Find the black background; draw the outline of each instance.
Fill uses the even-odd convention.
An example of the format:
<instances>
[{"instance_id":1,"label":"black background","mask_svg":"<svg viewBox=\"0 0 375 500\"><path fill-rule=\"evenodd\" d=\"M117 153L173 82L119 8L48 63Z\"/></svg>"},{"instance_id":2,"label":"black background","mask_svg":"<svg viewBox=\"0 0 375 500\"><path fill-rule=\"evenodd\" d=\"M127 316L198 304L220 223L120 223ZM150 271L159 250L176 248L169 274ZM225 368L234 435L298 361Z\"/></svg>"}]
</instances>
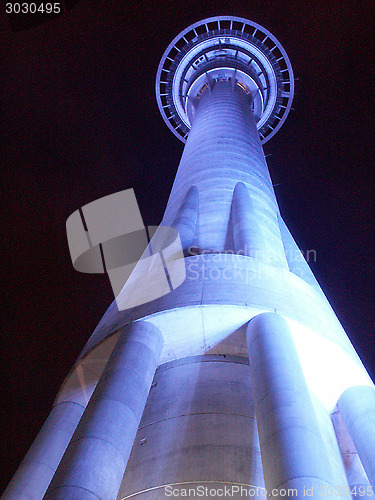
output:
<instances>
[{"instance_id":1,"label":"black background","mask_svg":"<svg viewBox=\"0 0 375 500\"><path fill-rule=\"evenodd\" d=\"M3 280L5 296L3 313L1 403L6 418L2 432L3 486L7 484L46 418L59 387L113 297L108 279L103 275L80 274L73 269L66 241L65 222L69 215L84 204L123 189L134 187L145 224L158 224L161 219L183 147L165 125L159 113L154 94L154 81L159 60L173 37L190 24L209 16L230 14L245 17L262 25L279 39L289 56L297 79L294 107L279 133L264 147L282 213L302 250L316 249L318 261L311 266L343 325L373 378L375 374L374 320L374 211L373 84L372 17L370 2L342 1L231 1L136 2L82 0L57 19L20 31L13 31L3 9L0 15L1 41L1 131L3 191Z\"/></svg>"}]
</instances>

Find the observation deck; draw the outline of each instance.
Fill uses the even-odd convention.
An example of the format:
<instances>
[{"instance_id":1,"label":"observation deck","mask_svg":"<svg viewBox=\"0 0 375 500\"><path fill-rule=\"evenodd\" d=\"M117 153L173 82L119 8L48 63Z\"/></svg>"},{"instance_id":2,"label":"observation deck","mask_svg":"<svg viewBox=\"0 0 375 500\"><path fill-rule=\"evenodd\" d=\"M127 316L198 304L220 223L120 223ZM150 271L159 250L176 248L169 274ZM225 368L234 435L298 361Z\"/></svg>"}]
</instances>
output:
<instances>
[{"instance_id":1,"label":"observation deck","mask_svg":"<svg viewBox=\"0 0 375 500\"><path fill-rule=\"evenodd\" d=\"M219 16L199 21L181 32L171 43L165 51L158 68L156 80L156 93L158 105L163 118L168 127L182 142L186 142L195 112L195 106L204 92L210 92L216 81L230 81L233 86L238 85L248 94L254 114L261 141L265 143L280 129L290 110L294 93L294 80L292 68L288 57L283 47L273 35L258 24L242 18L230 16Z\"/></svg>"}]
</instances>

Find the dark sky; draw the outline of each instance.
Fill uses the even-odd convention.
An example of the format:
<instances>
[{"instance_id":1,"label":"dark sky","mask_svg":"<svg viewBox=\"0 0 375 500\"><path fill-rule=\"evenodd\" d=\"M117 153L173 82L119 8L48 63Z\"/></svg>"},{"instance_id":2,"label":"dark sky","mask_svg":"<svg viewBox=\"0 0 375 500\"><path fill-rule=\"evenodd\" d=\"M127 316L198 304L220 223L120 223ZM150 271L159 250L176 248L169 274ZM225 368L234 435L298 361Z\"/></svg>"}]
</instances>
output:
<instances>
[{"instance_id":1,"label":"dark sky","mask_svg":"<svg viewBox=\"0 0 375 500\"><path fill-rule=\"evenodd\" d=\"M161 219L183 147L165 125L159 113L154 94L154 80L160 58L173 37L190 24L208 16L228 14L246 17L264 26L280 40L289 55L297 79L294 107L279 133L264 147L282 213L301 249L316 249L317 260L312 269L370 373L375 377L374 314L374 201L373 92L372 14L369 1L240 1L116 2L105 0L81 0L71 11L51 22L13 33L3 11L0 15L1 41L1 131L3 191L3 280L5 295L3 314L1 406L5 414L2 444L3 486L8 482L46 418L59 387L113 297L106 276L82 274L73 270L66 241L65 222L69 215L84 204L123 189L134 187L146 225L158 224Z\"/></svg>"}]
</instances>

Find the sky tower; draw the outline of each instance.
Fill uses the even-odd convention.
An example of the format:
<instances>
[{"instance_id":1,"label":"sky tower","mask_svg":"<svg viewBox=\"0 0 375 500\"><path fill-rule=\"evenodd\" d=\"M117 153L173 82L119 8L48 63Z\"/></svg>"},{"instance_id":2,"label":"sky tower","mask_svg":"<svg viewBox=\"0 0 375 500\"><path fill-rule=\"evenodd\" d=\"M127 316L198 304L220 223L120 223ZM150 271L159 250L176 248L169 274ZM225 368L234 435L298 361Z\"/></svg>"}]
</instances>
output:
<instances>
[{"instance_id":1,"label":"sky tower","mask_svg":"<svg viewBox=\"0 0 375 500\"><path fill-rule=\"evenodd\" d=\"M114 303L106 312L62 386L47 421L3 496L7 499L160 499L170 496L180 498L204 491L207 498L226 496L233 498L267 495L277 498L372 497L375 484L375 388L281 217L261 146L283 125L291 106L294 89L293 73L287 54L275 37L259 25L245 19L227 16L206 19L187 28L172 41L160 61L156 82L157 101L164 120L173 133L186 144L161 226L172 226L179 232L184 254L174 265L184 264L186 278L181 286L173 287L173 269L167 268L171 292L153 301L126 308L127 301L143 290L133 279L133 287L122 291L123 311Z\"/></svg>"}]
</instances>

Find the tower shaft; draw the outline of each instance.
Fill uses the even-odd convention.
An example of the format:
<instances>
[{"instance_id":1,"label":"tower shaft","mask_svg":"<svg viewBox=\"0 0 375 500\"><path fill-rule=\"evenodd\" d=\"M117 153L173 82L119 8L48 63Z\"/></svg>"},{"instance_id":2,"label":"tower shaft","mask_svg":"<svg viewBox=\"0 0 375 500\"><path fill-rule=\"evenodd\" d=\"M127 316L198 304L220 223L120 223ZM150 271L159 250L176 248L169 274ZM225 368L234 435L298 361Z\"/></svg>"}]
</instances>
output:
<instances>
[{"instance_id":1,"label":"tower shaft","mask_svg":"<svg viewBox=\"0 0 375 500\"><path fill-rule=\"evenodd\" d=\"M232 236L227 228L232 224L231 211L234 188L238 182L243 182L248 189L252 202L251 210L258 221L257 234L252 236L262 240L263 248L270 259L272 255L279 266L286 263L277 218L278 208L251 106L251 97L239 86L230 81L218 81L212 83L212 88L207 86L195 104L195 112L192 125L181 160L162 223L171 226L190 186L197 186L199 194L199 221L196 228L194 243L200 250L222 251L235 250ZM237 249L245 252L250 249ZM249 241L248 246L253 242Z\"/></svg>"}]
</instances>

